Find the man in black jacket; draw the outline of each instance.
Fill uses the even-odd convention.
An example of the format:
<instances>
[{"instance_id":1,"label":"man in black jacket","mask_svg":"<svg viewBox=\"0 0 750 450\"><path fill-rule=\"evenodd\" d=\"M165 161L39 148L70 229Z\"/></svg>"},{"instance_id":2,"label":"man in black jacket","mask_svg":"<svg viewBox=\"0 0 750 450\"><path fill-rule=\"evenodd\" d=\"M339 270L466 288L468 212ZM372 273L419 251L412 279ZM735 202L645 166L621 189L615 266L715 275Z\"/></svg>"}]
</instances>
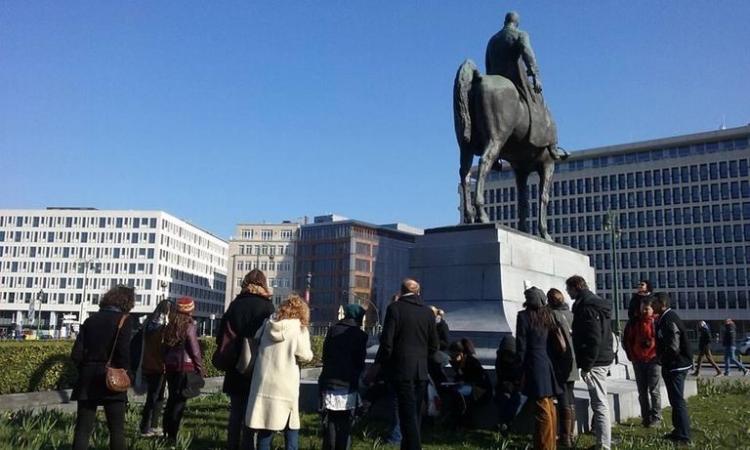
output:
<instances>
[{"instance_id":1,"label":"man in black jacket","mask_svg":"<svg viewBox=\"0 0 750 450\"><path fill-rule=\"evenodd\" d=\"M383 370L386 376L394 385L397 396L402 439L401 450L421 450L420 423L420 414L423 400L425 396L428 377L428 361L438 349L438 339L434 316L429 307L425 306L420 297L420 286L414 279L406 279L402 282L400 299L387 308L379 347L372 370L368 374L367 380L372 380L379 369Z\"/></svg>"},{"instance_id":2,"label":"man in black jacket","mask_svg":"<svg viewBox=\"0 0 750 450\"><path fill-rule=\"evenodd\" d=\"M672 407L672 419L673 431L667 434L665 438L680 443L690 443L690 425L686 402L684 396L684 386L687 373L692 367L692 355L686 329L676 312L670 308L670 298L665 292L655 293L654 312L660 315L656 325L656 346L657 356L662 366L662 375L667 391L669 400Z\"/></svg>"},{"instance_id":3,"label":"man in black jacket","mask_svg":"<svg viewBox=\"0 0 750 450\"><path fill-rule=\"evenodd\" d=\"M611 328L611 303L604 300L590 291L585 280L580 276L576 275L566 279L566 289L570 297L575 300L572 310L574 317L572 327L573 346L577 365L581 372L581 377L587 383L593 414L593 426L598 448L608 450L611 446L611 427L606 378L611 364L614 358L612 333Z\"/></svg>"}]
</instances>

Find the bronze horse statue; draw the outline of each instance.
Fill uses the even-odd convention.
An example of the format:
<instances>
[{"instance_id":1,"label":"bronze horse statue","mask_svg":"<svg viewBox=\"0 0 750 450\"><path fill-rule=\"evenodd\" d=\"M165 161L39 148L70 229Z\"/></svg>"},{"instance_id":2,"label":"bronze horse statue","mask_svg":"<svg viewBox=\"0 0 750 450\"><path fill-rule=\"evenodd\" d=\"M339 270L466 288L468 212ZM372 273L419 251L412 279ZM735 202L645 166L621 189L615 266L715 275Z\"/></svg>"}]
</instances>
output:
<instances>
[{"instance_id":1,"label":"bronze horse statue","mask_svg":"<svg viewBox=\"0 0 750 450\"><path fill-rule=\"evenodd\" d=\"M550 152L550 146L538 147L531 144L528 139L531 122L528 105L521 98L514 84L505 77L493 75L482 75L473 61L467 59L459 68L455 78L453 95L455 131L460 149L460 176L463 216L462 223L488 223L489 218L485 210L484 190L486 179L491 170L500 170L500 159L508 161L515 173L518 201L518 230L528 232L529 199L527 181L531 172L537 172L539 176L538 227L539 235L546 240L552 240L547 228L547 210L551 182L555 167L555 161ZM474 155L480 156L476 181L474 203L471 196L470 173ZM557 136L555 132L554 143L556 147Z\"/></svg>"}]
</instances>

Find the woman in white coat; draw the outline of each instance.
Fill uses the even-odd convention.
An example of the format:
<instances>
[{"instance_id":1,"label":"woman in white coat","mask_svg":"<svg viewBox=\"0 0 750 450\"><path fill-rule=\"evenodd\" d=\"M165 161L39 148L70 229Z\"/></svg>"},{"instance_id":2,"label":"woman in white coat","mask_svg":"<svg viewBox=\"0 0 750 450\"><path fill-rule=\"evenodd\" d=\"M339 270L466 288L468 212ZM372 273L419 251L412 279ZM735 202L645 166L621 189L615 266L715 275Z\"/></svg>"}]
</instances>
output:
<instances>
[{"instance_id":1,"label":"woman in white coat","mask_svg":"<svg viewBox=\"0 0 750 450\"><path fill-rule=\"evenodd\" d=\"M274 431L285 431L285 450L294 450L298 448L300 422L298 407L299 403L300 369L297 363L310 361L313 357L308 329L309 321L309 307L297 294L291 294L279 307L274 316L265 323L258 333L260 337L258 355L253 374L245 420L247 426L257 432L257 450L270 450Z\"/></svg>"}]
</instances>

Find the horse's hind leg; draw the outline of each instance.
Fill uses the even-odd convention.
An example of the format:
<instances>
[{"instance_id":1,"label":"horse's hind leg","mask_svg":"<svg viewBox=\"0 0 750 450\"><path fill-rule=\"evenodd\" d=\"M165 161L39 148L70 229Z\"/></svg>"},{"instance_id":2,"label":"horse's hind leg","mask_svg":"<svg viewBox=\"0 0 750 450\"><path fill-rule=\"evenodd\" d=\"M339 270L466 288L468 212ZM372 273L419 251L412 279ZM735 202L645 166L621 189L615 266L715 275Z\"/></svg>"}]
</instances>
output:
<instances>
[{"instance_id":1,"label":"horse's hind leg","mask_svg":"<svg viewBox=\"0 0 750 450\"><path fill-rule=\"evenodd\" d=\"M459 172L461 188L462 214L462 223L473 223L476 212L472 200L469 176L474 156L469 145L465 145L461 147L460 166Z\"/></svg>"},{"instance_id":2,"label":"horse's hind leg","mask_svg":"<svg viewBox=\"0 0 750 450\"><path fill-rule=\"evenodd\" d=\"M547 210L550 197L549 193L555 168L555 165L553 161L549 159L545 159L541 166L537 171L539 175L539 198L538 225L539 235L544 239L551 241L553 240L548 231L547 224Z\"/></svg>"},{"instance_id":3,"label":"horse's hind leg","mask_svg":"<svg viewBox=\"0 0 750 450\"><path fill-rule=\"evenodd\" d=\"M486 146L479 163L477 179L475 205L477 217L477 222L482 223L487 223L490 221L487 213L484 207L484 188L487 176L492 169L499 157L501 147L505 142L505 138L502 141L491 139Z\"/></svg>"}]
</instances>

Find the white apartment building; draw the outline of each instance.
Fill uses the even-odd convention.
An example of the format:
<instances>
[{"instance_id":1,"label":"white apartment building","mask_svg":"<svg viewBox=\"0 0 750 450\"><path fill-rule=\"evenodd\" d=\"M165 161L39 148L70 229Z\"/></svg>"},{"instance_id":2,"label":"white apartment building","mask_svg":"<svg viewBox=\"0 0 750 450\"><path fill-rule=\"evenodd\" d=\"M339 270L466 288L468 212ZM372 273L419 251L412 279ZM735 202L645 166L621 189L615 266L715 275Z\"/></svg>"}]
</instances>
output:
<instances>
[{"instance_id":1,"label":"white apartment building","mask_svg":"<svg viewBox=\"0 0 750 450\"><path fill-rule=\"evenodd\" d=\"M204 322L213 314L221 317L226 283L227 242L163 211L98 210L90 208L48 208L44 210L0 210L0 327L31 323L29 316L30 303L35 302L36 317L40 308L36 299L41 298L41 324L43 329L60 329L65 315L67 324L97 310L100 296L116 283L136 288L136 305L132 312L136 315L150 313L162 298L193 297L196 302L195 316L199 322Z\"/></svg>"},{"instance_id":2,"label":"white apartment building","mask_svg":"<svg viewBox=\"0 0 750 450\"><path fill-rule=\"evenodd\" d=\"M269 287L272 291L274 304L278 305L293 289L293 278L296 240L298 240L300 224L286 221L279 224L237 224L235 235L229 242L228 277L232 281L226 290L225 307L240 293L243 276L256 267L265 273Z\"/></svg>"}]
</instances>

